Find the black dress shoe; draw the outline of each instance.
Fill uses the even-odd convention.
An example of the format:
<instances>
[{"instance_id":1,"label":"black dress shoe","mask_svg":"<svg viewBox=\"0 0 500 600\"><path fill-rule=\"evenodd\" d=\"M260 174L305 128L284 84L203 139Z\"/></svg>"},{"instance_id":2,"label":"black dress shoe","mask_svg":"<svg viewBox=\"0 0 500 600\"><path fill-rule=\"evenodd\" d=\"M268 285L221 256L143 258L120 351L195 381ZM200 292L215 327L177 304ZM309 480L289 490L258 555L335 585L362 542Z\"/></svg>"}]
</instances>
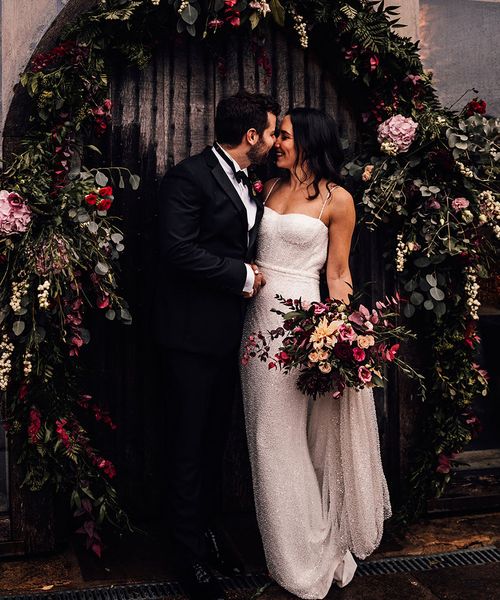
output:
<instances>
[{"instance_id":1,"label":"black dress shoe","mask_svg":"<svg viewBox=\"0 0 500 600\"><path fill-rule=\"evenodd\" d=\"M183 566L179 578L183 589L191 600L228 600L222 587L212 573L208 566L200 562L193 562Z\"/></svg>"},{"instance_id":2,"label":"black dress shoe","mask_svg":"<svg viewBox=\"0 0 500 600\"><path fill-rule=\"evenodd\" d=\"M214 568L222 574L228 576L240 575L244 573L244 566L242 561L229 544L223 534L210 528L205 531L205 535L207 540L209 552L209 559Z\"/></svg>"}]
</instances>

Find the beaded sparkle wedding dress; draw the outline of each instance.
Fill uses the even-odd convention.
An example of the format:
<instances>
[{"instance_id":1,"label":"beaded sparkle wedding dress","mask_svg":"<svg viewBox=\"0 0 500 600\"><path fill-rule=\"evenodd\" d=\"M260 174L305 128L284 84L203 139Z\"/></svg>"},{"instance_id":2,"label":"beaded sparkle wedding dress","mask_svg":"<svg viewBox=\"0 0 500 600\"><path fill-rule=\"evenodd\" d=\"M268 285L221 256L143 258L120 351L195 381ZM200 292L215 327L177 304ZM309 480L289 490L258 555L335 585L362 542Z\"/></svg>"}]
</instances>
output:
<instances>
[{"instance_id":1,"label":"beaded sparkle wedding dress","mask_svg":"<svg viewBox=\"0 0 500 600\"><path fill-rule=\"evenodd\" d=\"M255 359L242 369L243 396L257 516L270 575L284 588L303 599L320 599L325 597L334 581L342 587L349 583L357 569L353 554L360 558L366 557L379 545L383 530L383 522L391 513L388 491L381 463L376 415L371 391L346 390L338 401L328 395L311 402L296 387L296 377L269 370L266 363ZM320 300L319 273L326 261L328 244L328 229L321 219L301 214L280 214L266 206L259 233L257 263L268 281L249 305L242 343L252 332L274 330L280 323L280 317L271 311L272 307L281 308L274 294L311 301Z\"/></svg>"}]
</instances>

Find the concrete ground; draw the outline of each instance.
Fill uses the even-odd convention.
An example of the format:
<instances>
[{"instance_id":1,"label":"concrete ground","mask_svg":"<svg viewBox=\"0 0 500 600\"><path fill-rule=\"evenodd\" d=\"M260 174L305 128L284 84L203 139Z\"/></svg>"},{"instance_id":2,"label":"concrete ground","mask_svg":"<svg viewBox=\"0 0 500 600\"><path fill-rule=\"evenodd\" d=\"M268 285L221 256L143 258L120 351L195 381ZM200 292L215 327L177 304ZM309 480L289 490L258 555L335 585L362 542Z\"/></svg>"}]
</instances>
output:
<instances>
[{"instance_id":1,"label":"concrete ground","mask_svg":"<svg viewBox=\"0 0 500 600\"><path fill-rule=\"evenodd\" d=\"M82 550L76 539L59 553L27 559L4 559L0 564L0 598L13 594L87 588L96 586L176 580L161 533L118 541L99 560ZM370 576L357 576L345 589L333 588L327 598L338 600L500 600L500 562L479 566L443 568L418 573ZM468 548L479 548L485 546L500 546L500 513L422 520L411 526L403 536L388 532L379 548L370 558L374 560L387 557L430 554ZM234 541L244 540L243 555L249 570L262 572L264 568L262 552L254 523L248 517L235 519L228 523L228 528ZM259 600L293 600L294 596L273 584L258 595ZM231 600L250 600L257 597L257 589L249 591L232 593Z\"/></svg>"}]
</instances>

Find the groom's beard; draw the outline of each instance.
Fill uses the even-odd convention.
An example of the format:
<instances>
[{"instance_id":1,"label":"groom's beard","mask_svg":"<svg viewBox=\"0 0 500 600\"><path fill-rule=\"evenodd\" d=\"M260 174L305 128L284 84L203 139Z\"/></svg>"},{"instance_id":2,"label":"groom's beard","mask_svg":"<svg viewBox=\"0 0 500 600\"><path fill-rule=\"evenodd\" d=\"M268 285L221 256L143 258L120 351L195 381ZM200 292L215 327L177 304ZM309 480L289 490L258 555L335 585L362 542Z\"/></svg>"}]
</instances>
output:
<instances>
[{"instance_id":1,"label":"groom's beard","mask_svg":"<svg viewBox=\"0 0 500 600\"><path fill-rule=\"evenodd\" d=\"M248 159L252 165L260 165L265 163L270 150L262 139L255 145L250 148L247 154Z\"/></svg>"}]
</instances>

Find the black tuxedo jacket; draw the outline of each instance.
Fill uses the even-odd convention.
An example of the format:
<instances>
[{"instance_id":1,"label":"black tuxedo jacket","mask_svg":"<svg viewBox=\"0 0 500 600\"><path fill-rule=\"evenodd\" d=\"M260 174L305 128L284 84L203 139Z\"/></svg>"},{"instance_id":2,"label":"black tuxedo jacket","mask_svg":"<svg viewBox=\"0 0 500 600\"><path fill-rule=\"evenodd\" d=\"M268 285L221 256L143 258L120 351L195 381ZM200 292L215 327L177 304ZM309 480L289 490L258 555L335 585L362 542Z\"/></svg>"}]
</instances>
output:
<instances>
[{"instance_id":1,"label":"black tuxedo jacket","mask_svg":"<svg viewBox=\"0 0 500 600\"><path fill-rule=\"evenodd\" d=\"M202 153L186 159L168 171L161 183L159 199L160 261L157 293L155 304L157 340L167 348L206 354L223 355L237 349L240 342L246 301L241 296L247 275L245 264L253 260L257 230L263 213L263 205L260 198L256 198L257 212L255 225L249 233L246 209L236 190L219 163L211 148L207 147Z\"/></svg>"}]
</instances>

